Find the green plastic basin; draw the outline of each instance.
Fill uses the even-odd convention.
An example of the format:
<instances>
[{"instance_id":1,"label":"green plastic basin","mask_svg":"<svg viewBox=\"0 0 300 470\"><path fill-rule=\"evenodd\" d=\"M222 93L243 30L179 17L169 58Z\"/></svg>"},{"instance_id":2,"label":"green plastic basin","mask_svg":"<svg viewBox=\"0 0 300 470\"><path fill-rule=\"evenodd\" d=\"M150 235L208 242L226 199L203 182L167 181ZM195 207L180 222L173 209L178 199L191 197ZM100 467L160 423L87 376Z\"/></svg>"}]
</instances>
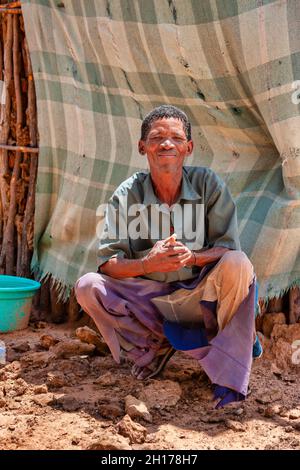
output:
<instances>
[{"instance_id":1,"label":"green plastic basin","mask_svg":"<svg viewBox=\"0 0 300 470\"><path fill-rule=\"evenodd\" d=\"M39 282L26 278L14 276L0 275L0 333L10 332L11 331L24 329L28 326L33 297L41 285Z\"/></svg>"}]
</instances>

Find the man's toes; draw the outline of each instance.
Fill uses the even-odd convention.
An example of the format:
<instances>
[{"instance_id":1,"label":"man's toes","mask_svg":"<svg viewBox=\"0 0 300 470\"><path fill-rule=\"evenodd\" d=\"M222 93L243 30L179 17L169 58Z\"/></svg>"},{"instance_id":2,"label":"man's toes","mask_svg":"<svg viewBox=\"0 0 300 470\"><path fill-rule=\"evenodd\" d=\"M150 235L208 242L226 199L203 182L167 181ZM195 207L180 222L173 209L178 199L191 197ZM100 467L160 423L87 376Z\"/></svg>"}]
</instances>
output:
<instances>
[{"instance_id":1,"label":"man's toes","mask_svg":"<svg viewBox=\"0 0 300 470\"><path fill-rule=\"evenodd\" d=\"M139 380L143 380L147 378L151 373L152 372L148 370L150 369L144 368L140 368L142 369L138 375L137 374L137 379Z\"/></svg>"},{"instance_id":2,"label":"man's toes","mask_svg":"<svg viewBox=\"0 0 300 470\"><path fill-rule=\"evenodd\" d=\"M131 374L135 377L137 377L140 372L140 367L136 365L133 365L131 369Z\"/></svg>"}]
</instances>

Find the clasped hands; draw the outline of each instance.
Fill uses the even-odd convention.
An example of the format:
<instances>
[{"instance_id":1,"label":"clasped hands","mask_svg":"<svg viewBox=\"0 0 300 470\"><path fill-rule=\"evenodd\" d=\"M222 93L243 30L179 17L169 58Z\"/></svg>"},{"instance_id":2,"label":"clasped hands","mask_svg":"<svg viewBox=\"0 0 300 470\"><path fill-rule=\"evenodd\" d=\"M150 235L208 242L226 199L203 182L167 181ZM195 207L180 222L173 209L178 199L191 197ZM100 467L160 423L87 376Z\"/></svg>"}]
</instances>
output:
<instances>
[{"instance_id":1,"label":"clasped hands","mask_svg":"<svg viewBox=\"0 0 300 470\"><path fill-rule=\"evenodd\" d=\"M196 260L195 253L178 240L176 240L176 235L172 235L164 240L157 241L146 257L145 256L142 260L143 267L145 274L153 272L168 272L177 271L183 267L194 265Z\"/></svg>"}]
</instances>

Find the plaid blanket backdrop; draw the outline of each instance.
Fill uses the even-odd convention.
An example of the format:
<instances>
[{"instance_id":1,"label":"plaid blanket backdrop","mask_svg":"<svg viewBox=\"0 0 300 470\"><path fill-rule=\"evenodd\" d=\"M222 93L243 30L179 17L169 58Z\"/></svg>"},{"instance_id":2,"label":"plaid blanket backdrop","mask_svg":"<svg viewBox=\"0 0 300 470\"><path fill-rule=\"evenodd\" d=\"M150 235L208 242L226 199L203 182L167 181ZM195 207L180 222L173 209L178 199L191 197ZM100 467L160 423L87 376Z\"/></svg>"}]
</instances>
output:
<instances>
[{"instance_id":1,"label":"plaid blanket backdrop","mask_svg":"<svg viewBox=\"0 0 300 470\"><path fill-rule=\"evenodd\" d=\"M60 287L64 299L78 277L97 268L96 210L99 204L105 202L118 184L136 171L147 167L146 160L137 151L141 120L152 108L160 104L169 103L182 108L191 119L196 150L186 164L211 167L227 182L237 203L241 245L254 265L260 287L260 297L270 298L284 293L289 287L300 284L299 248L300 242L300 96L300 9L297 0L65 0L22 0L22 8L33 67L37 98L40 154L36 199L35 228L35 247L32 268L40 279L51 274Z\"/></svg>"}]
</instances>

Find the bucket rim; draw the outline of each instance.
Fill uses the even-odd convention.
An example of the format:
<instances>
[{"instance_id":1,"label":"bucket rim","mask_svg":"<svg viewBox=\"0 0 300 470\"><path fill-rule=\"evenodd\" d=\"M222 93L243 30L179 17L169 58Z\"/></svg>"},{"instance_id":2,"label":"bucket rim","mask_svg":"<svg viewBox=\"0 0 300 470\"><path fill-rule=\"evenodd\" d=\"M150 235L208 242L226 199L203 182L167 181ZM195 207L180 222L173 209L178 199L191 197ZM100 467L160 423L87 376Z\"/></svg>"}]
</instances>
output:
<instances>
[{"instance_id":1,"label":"bucket rim","mask_svg":"<svg viewBox=\"0 0 300 470\"><path fill-rule=\"evenodd\" d=\"M37 290L41 287L41 283L37 281L33 280L29 278L18 276L13 276L2 274L0 276L0 294L5 292L26 292L30 291ZM26 281L28 285L24 284L18 286L16 281L16 286L12 287L2 287L1 284L1 280L4 279L14 281L19 280Z\"/></svg>"}]
</instances>

